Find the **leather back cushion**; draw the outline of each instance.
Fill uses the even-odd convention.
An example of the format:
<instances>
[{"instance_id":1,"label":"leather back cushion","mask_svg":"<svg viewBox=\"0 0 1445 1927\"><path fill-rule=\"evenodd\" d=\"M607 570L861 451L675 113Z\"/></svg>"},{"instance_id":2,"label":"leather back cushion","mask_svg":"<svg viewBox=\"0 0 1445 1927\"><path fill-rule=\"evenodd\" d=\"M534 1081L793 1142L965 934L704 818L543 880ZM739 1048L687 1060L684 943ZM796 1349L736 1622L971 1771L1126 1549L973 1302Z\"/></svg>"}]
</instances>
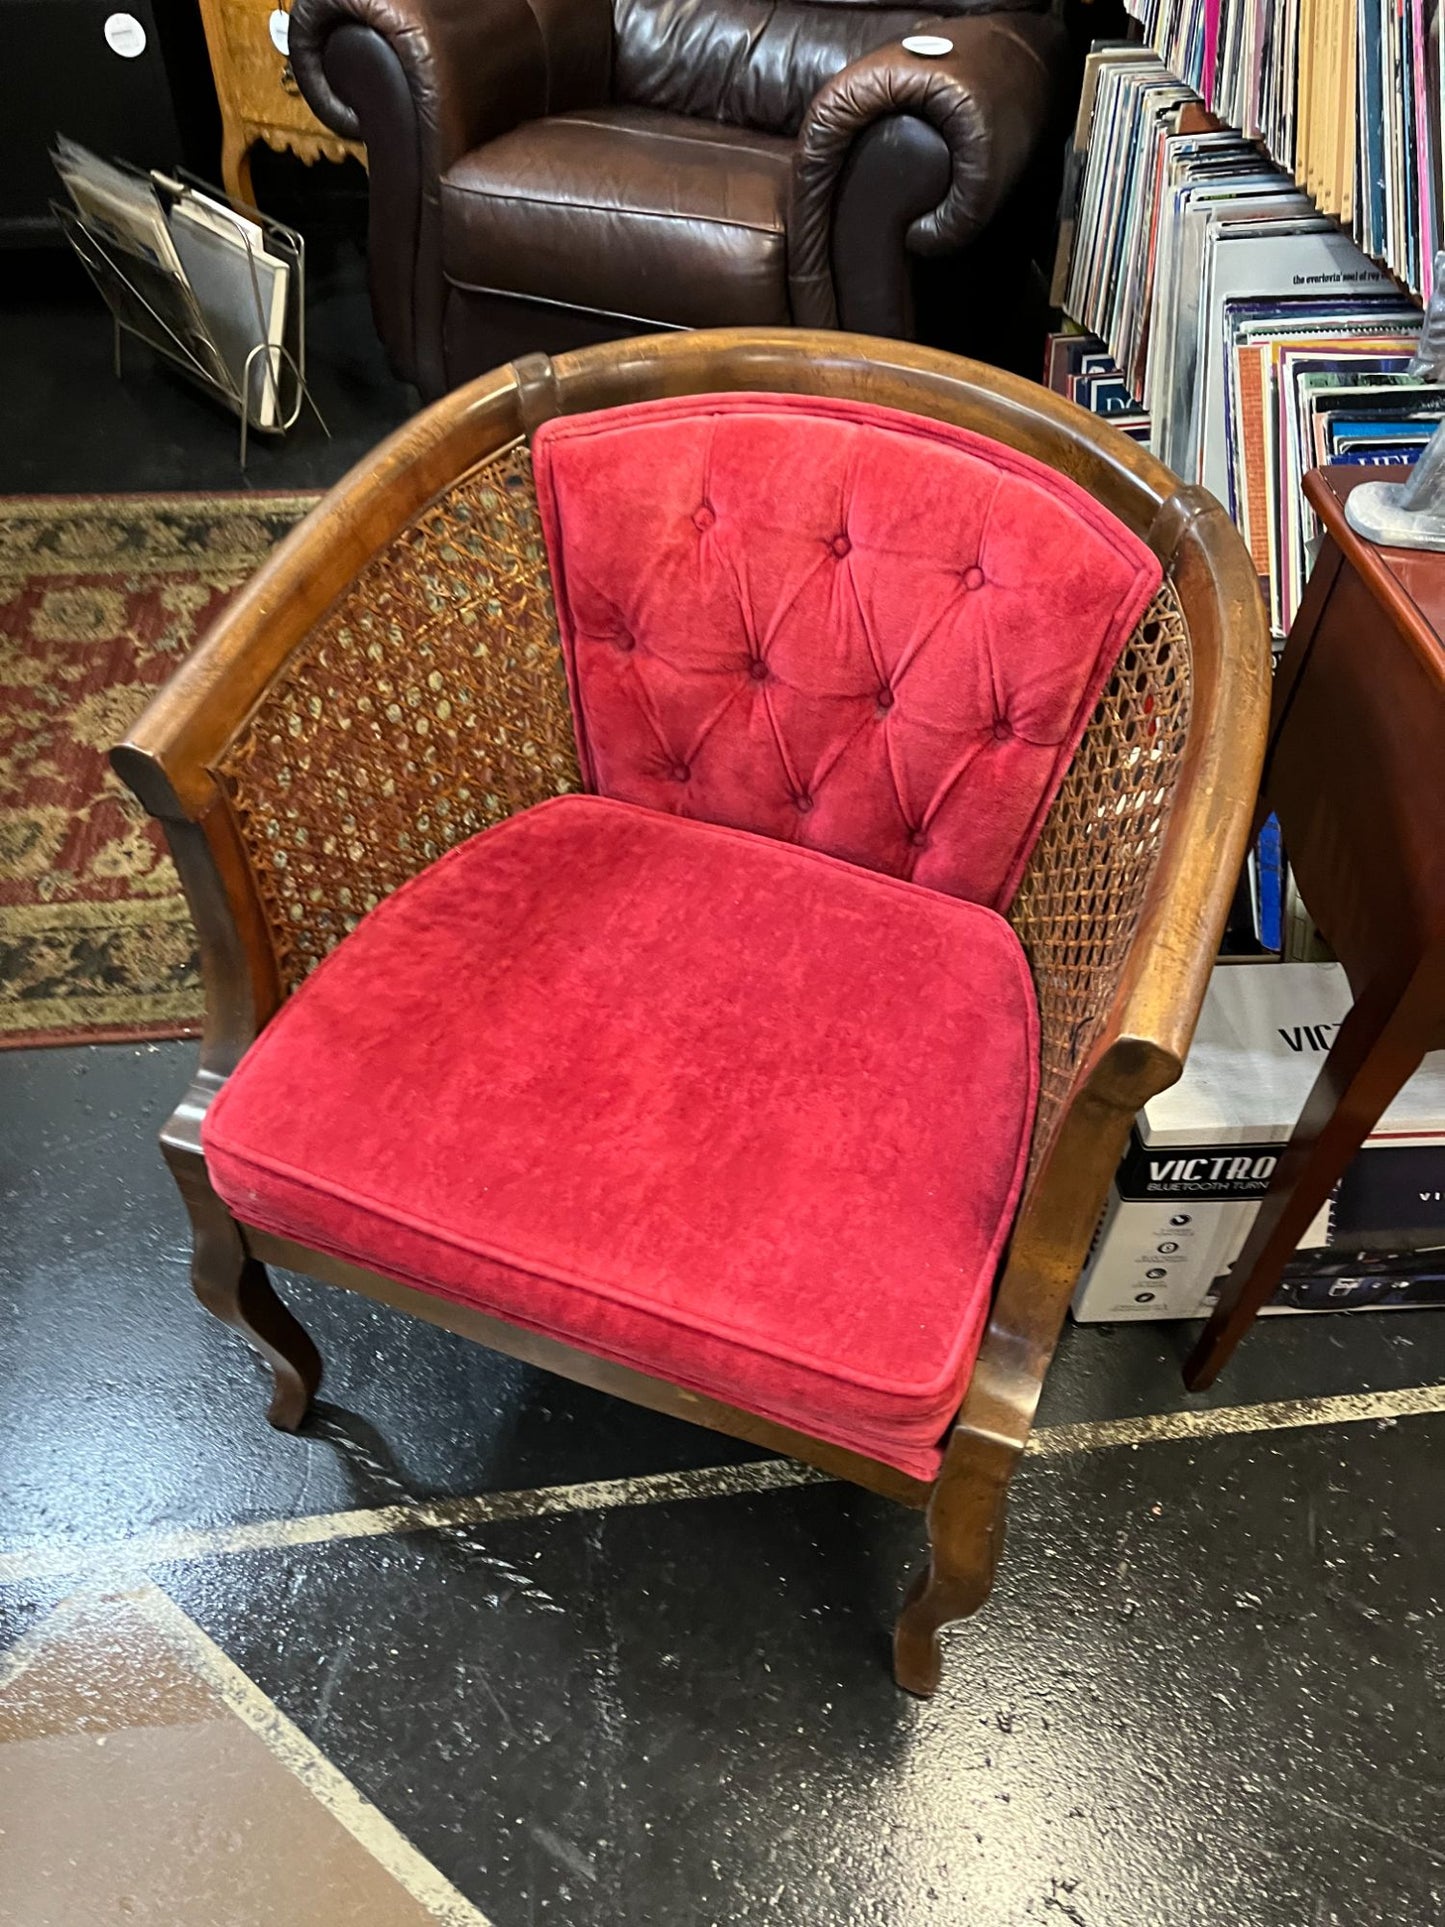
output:
<instances>
[{"instance_id":1,"label":"leather back cushion","mask_svg":"<svg viewBox=\"0 0 1445 1927\"><path fill-rule=\"evenodd\" d=\"M615 0L614 92L617 100L791 136L797 132L808 105L825 82L855 60L943 16L971 12L1037 10L1041 0L946 0L916 8L862 4L857 0Z\"/></svg>"},{"instance_id":2,"label":"leather back cushion","mask_svg":"<svg viewBox=\"0 0 1445 1927\"><path fill-rule=\"evenodd\" d=\"M1161 578L1151 551L1076 485L1026 456L966 430L862 403L798 396L739 394L667 400L549 421L536 433L533 455L585 782L603 795L788 840L1003 911L1011 900L1049 806L1112 666Z\"/></svg>"}]
</instances>

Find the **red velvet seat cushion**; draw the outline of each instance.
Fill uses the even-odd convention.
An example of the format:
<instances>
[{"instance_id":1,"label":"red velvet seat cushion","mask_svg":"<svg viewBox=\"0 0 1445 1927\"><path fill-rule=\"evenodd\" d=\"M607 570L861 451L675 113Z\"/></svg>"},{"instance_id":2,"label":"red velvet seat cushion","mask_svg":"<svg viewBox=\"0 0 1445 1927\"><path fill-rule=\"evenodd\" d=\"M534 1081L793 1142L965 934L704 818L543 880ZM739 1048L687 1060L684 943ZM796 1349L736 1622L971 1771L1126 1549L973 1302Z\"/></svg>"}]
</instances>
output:
<instances>
[{"instance_id":1,"label":"red velvet seat cushion","mask_svg":"<svg viewBox=\"0 0 1445 1927\"><path fill-rule=\"evenodd\" d=\"M808 396L738 394L679 398L547 421L533 438L536 474L584 773L601 794L779 837L1005 911L1098 696L1161 576L1149 548L1073 482L1019 452L962 428L867 404Z\"/></svg>"},{"instance_id":2,"label":"red velvet seat cushion","mask_svg":"<svg viewBox=\"0 0 1445 1927\"><path fill-rule=\"evenodd\" d=\"M1017 938L992 911L774 841L595 798L567 797L538 806L459 846L372 912L286 1004L227 1081L204 1122L205 1155L217 1190L241 1219L928 1477L972 1365L1026 1161L1038 1069L1033 985Z\"/></svg>"}]
</instances>

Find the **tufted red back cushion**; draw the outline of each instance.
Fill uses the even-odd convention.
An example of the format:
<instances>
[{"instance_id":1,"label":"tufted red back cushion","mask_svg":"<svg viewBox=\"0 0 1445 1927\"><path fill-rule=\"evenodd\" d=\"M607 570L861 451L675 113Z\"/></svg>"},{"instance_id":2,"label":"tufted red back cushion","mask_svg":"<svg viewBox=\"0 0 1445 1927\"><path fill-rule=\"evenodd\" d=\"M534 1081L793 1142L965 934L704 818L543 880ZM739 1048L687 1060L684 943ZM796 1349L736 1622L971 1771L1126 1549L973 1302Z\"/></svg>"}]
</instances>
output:
<instances>
[{"instance_id":1,"label":"tufted red back cushion","mask_svg":"<svg viewBox=\"0 0 1445 1927\"><path fill-rule=\"evenodd\" d=\"M1115 660L1161 578L1151 551L1072 482L1028 457L967 430L866 404L798 396L738 394L659 401L547 422L536 434L533 455L585 782L606 796L781 838L1001 910L1009 905L1052 799Z\"/></svg>"}]
</instances>

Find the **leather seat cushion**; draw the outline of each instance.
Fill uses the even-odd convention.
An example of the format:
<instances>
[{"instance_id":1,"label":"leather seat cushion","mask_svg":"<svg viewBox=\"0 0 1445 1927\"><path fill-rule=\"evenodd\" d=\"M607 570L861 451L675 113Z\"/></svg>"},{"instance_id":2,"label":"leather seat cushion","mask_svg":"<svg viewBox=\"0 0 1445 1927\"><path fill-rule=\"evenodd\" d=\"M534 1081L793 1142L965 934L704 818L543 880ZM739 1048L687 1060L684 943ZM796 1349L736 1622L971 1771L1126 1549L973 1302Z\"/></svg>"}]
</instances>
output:
<instances>
[{"instance_id":1,"label":"leather seat cushion","mask_svg":"<svg viewBox=\"0 0 1445 1927\"><path fill-rule=\"evenodd\" d=\"M544 803L458 846L368 915L270 1022L209 1109L202 1138L215 1187L241 1220L929 1478L970 1372L1023 1178L1035 1098L1039 1044L1032 981L1015 933L990 910L773 840L591 796Z\"/></svg>"},{"instance_id":2,"label":"leather seat cushion","mask_svg":"<svg viewBox=\"0 0 1445 1927\"><path fill-rule=\"evenodd\" d=\"M793 149L791 140L643 107L603 107L533 121L464 155L442 179L442 253L445 276L453 285L525 295L646 322L680 326L785 323L789 320L785 222Z\"/></svg>"}]
</instances>

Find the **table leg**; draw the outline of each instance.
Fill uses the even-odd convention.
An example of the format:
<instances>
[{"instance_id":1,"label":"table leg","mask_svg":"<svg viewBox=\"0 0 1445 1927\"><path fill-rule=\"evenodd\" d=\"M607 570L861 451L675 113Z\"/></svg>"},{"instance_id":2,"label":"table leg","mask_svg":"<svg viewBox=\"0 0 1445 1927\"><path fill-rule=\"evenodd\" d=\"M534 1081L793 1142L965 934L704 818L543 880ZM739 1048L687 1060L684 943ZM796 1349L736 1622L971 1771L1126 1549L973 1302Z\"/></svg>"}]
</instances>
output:
<instances>
[{"instance_id":1,"label":"table leg","mask_svg":"<svg viewBox=\"0 0 1445 1927\"><path fill-rule=\"evenodd\" d=\"M1409 989L1402 998L1397 986L1368 988L1341 1026L1278 1165L1244 1247L1205 1330L1184 1369L1185 1385L1196 1391L1208 1388L1275 1289L1290 1255L1388 1105L1417 1068L1429 1044L1430 1031Z\"/></svg>"},{"instance_id":2,"label":"table leg","mask_svg":"<svg viewBox=\"0 0 1445 1927\"><path fill-rule=\"evenodd\" d=\"M222 179L225 190L232 202L247 207L255 206L250 164L251 136L244 127L228 123L223 130L222 163Z\"/></svg>"}]
</instances>

